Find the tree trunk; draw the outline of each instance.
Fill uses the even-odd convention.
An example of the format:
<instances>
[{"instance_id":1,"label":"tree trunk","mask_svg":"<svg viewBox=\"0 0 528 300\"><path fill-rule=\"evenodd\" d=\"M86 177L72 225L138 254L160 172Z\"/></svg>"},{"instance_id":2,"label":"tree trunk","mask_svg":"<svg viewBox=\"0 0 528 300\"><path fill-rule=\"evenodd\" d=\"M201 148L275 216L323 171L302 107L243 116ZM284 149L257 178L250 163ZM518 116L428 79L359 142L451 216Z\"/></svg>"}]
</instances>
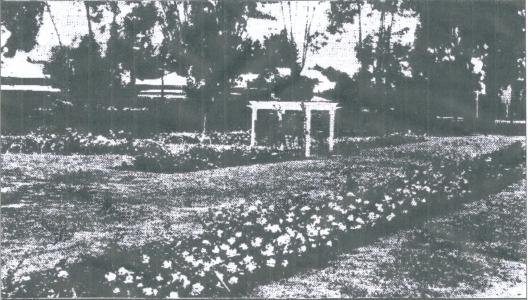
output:
<instances>
[{"instance_id":1,"label":"tree trunk","mask_svg":"<svg viewBox=\"0 0 528 300\"><path fill-rule=\"evenodd\" d=\"M52 23L54 30L58 38L59 46L61 47L63 46L59 32L57 28L56 23L54 17L51 12L50 6L47 0L45 3L45 5L46 9L50 17L50 19Z\"/></svg>"},{"instance_id":2,"label":"tree trunk","mask_svg":"<svg viewBox=\"0 0 528 300\"><path fill-rule=\"evenodd\" d=\"M93 32L91 20L90 13L90 8L88 2L85 1L84 3L86 15L88 25L89 35L89 36L93 38L94 37L94 33Z\"/></svg>"}]
</instances>

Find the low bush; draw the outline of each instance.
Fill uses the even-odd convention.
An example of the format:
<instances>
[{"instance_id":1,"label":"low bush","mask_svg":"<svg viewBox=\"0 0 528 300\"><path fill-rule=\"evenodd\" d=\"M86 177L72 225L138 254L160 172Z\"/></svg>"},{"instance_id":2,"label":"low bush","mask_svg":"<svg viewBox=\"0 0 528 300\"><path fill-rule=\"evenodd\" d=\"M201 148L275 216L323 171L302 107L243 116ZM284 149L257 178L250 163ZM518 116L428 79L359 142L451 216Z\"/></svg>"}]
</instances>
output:
<instances>
[{"instance_id":1,"label":"low bush","mask_svg":"<svg viewBox=\"0 0 528 300\"><path fill-rule=\"evenodd\" d=\"M415 216L429 216L431 212L460 205L461 201L482 196L482 185L494 184L498 188L507 184L509 179L520 177L523 171L524 153L521 143L516 143L504 149L469 160L453 160L437 157L427 164L413 166L387 175L391 178L387 186L359 187L348 187L341 193L327 193L327 201L310 203L301 194L276 204L266 205L259 201L211 210L203 220L203 232L183 241L174 241L161 250L143 249L133 255L121 255L127 258L122 265L93 265L90 260L72 265L62 264L51 270L32 275L12 291L3 291L6 296L55 297L90 296L141 297L232 296L242 295L256 283L289 274L312 261L327 262L345 243L373 230L395 227L402 223L416 222Z\"/></svg>"},{"instance_id":2,"label":"low bush","mask_svg":"<svg viewBox=\"0 0 528 300\"><path fill-rule=\"evenodd\" d=\"M335 140L335 154L345 155L358 154L362 150L381 147L397 146L402 144L423 142L426 141L425 136L412 134L413 133L395 133L376 137L341 137Z\"/></svg>"},{"instance_id":3,"label":"low bush","mask_svg":"<svg viewBox=\"0 0 528 300\"><path fill-rule=\"evenodd\" d=\"M170 151L165 145L152 143L149 147L143 148L140 154L135 157L133 161L134 169L142 171L171 173L210 169L231 166L273 162L296 159L301 157L301 152L294 150L284 150L260 147L256 148L238 145L221 147L210 145L196 145L190 146L182 151L175 153Z\"/></svg>"}]
</instances>

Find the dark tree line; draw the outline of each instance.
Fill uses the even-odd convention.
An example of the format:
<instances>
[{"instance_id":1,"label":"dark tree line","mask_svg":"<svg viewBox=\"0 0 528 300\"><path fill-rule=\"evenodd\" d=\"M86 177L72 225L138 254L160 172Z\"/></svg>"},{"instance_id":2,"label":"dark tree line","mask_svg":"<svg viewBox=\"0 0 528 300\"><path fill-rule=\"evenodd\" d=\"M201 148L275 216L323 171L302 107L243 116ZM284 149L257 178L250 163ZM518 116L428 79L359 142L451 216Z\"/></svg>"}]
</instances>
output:
<instances>
[{"instance_id":1,"label":"dark tree line","mask_svg":"<svg viewBox=\"0 0 528 300\"><path fill-rule=\"evenodd\" d=\"M510 90L508 118L525 119L525 4L519 0L494 1L418 0L352 0L332 3L327 14L329 25L325 32L318 32L311 27L316 6L306 8L303 40L294 40L292 21L292 2L280 2L284 27L281 32L267 36L262 42L250 38L247 32L247 23L250 18L275 20L274 16L261 13L256 2L209 1L185 2L83 2L87 24L86 33L75 46L61 44L61 33L56 27L52 10L46 2L2 2L2 24L11 34L2 48L5 57L13 56L18 51L29 51L34 48L44 14L49 13L59 40L59 45L53 48L50 61L45 64L45 72L50 74L52 84L63 91L62 97L78 106L85 106L95 111L100 107L137 101L137 79L160 78L173 71L187 78L186 93L202 114L202 128L227 128L228 103L239 76L249 72L258 74L257 79L249 83L245 98L276 98L286 100L306 100L311 98L316 81L301 75L308 56L326 45L328 36L344 34L353 27L358 33L353 52L359 63L359 70L352 76L332 68L314 67L336 83L335 89L326 92L325 96L337 100L355 123L350 126L360 126L362 112L369 111L381 116L380 131L385 132L395 127L431 130L438 115L463 118L465 131L490 129L495 119L502 118L504 109L500 101L504 90ZM411 28L398 26L404 18L416 19L418 23L412 44L404 44L400 40ZM363 28L366 19L375 20L380 26L373 32L368 32ZM96 32L107 33L105 48L96 41ZM482 62L481 73L474 72L474 61ZM282 77L277 68L289 68L290 74ZM103 14L111 15L111 23L103 24ZM130 5L129 12L123 16L122 9ZM161 31L161 40L153 37ZM477 96L479 110L476 118Z\"/></svg>"},{"instance_id":2,"label":"dark tree line","mask_svg":"<svg viewBox=\"0 0 528 300\"><path fill-rule=\"evenodd\" d=\"M396 121L403 122L404 127L419 128L430 131L437 116L463 117L466 132L477 129L485 131L490 130L495 119L504 117L504 108L500 101L501 91L512 87L509 118L525 119L525 22L526 10L524 2L515 0L501 1L486 0L480 1L432 0L428 1L406 0L392 0L378 1L356 0L332 3L329 14L330 24L328 30L332 33L343 33L345 25L354 25L359 32L355 51L361 67L352 79L342 73L333 94L353 113L364 107L380 112L384 119L390 113ZM408 28L397 31L393 31L395 17L417 17L419 21L412 46L399 44L397 37L407 32ZM362 35L361 20L367 5L379 13L379 30L374 34ZM482 74L475 74L473 63L475 59L482 61ZM485 85L485 95L481 94L480 80ZM479 97L477 120L476 117L476 96ZM404 76L404 70L411 74Z\"/></svg>"}]
</instances>

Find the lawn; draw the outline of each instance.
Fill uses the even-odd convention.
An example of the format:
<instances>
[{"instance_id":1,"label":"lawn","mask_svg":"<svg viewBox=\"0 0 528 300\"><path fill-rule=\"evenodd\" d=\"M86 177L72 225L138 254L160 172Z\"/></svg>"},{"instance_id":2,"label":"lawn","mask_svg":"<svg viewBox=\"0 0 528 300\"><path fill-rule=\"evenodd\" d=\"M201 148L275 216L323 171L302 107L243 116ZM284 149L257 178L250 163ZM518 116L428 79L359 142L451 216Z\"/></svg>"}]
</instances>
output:
<instances>
[{"instance_id":1,"label":"lawn","mask_svg":"<svg viewBox=\"0 0 528 300\"><path fill-rule=\"evenodd\" d=\"M382 184L391 170L420 163L420 154L426 156L432 154L442 155L443 151L455 151L471 155L490 152L512 143L520 138L488 136L466 138L431 138L427 142L364 151L359 155L226 168L177 174L162 174L120 170L116 167L131 157L112 155L79 155L67 156L43 154L8 154L3 156L2 177L2 228L4 236L2 242L2 275L6 274L6 270L18 267L17 276L53 267L59 260L67 258L71 262L86 254L96 256L103 253L108 246L115 243L124 248L135 248L169 239L179 239L201 230L199 219L208 208L233 204L243 200L249 202L260 200L266 203L280 201L289 195L303 193L315 201L325 201L324 194L327 190L335 190L344 184L345 176L340 176L344 168L350 168L359 185Z\"/></svg>"}]
</instances>

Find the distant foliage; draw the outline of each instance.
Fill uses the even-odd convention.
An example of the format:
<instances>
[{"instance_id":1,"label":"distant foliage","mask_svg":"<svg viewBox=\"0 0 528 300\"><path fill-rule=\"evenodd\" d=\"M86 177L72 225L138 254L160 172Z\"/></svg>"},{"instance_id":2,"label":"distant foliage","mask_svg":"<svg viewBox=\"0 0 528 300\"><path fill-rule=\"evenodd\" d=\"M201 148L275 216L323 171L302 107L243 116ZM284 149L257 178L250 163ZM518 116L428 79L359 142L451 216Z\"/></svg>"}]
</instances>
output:
<instances>
[{"instance_id":1,"label":"distant foliage","mask_svg":"<svg viewBox=\"0 0 528 300\"><path fill-rule=\"evenodd\" d=\"M41 25L42 25L44 9L46 4L47 3L38 1L32 2L4 1L2 4L0 19L0 23L10 34L1 49L4 56L7 57L13 57L19 49L20 50L26 52L31 51L37 43L36 39Z\"/></svg>"}]
</instances>

